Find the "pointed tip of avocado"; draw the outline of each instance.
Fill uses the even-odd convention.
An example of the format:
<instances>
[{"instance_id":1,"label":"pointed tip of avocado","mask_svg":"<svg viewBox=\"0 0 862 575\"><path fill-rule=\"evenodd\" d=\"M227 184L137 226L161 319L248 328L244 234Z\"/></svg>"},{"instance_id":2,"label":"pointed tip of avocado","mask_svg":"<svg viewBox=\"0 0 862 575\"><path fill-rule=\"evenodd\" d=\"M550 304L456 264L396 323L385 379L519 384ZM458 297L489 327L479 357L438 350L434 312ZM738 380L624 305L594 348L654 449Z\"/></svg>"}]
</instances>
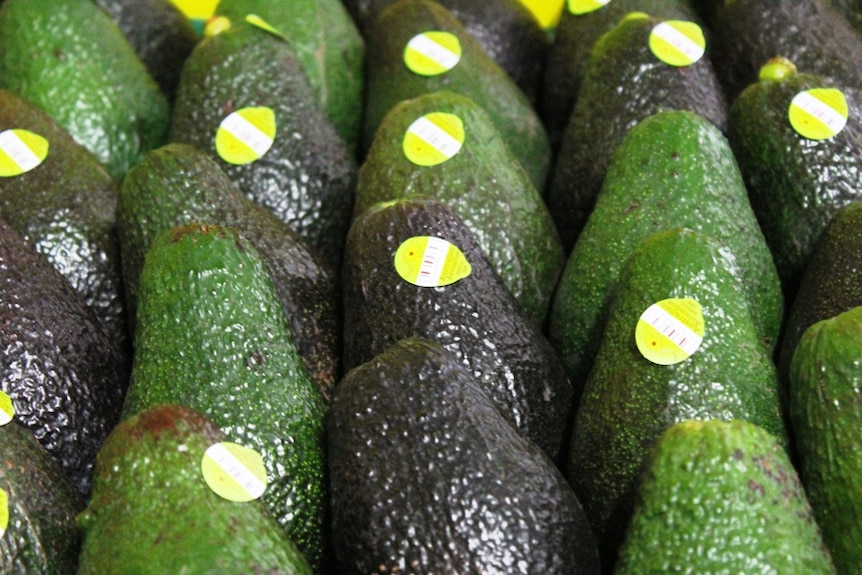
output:
<instances>
[{"instance_id":1,"label":"pointed tip of avocado","mask_svg":"<svg viewBox=\"0 0 862 575\"><path fill-rule=\"evenodd\" d=\"M760 68L758 78L761 81L779 80L796 74L797 70L796 66L788 58L781 56L776 56L770 60Z\"/></svg>"}]
</instances>

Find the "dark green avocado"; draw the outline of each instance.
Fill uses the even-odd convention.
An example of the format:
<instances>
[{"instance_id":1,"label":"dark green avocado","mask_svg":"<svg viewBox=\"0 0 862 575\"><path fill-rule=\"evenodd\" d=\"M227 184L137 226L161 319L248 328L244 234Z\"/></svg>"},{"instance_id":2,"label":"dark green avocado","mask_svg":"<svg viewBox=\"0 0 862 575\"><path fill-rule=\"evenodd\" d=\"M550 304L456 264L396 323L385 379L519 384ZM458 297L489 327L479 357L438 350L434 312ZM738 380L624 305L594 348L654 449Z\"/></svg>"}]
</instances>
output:
<instances>
[{"instance_id":1,"label":"dark green avocado","mask_svg":"<svg viewBox=\"0 0 862 575\"><path fill-rule=\"evenodd\" d=\"M333 538L339 574L396 573L472 573L599 574L598 557L594 539L574 492L546 454L512 427L460 358L437 343L419 338L406 338L347 374L337 388L328 417L328 427L333 500Z\"/></svg>"}]
</instances>

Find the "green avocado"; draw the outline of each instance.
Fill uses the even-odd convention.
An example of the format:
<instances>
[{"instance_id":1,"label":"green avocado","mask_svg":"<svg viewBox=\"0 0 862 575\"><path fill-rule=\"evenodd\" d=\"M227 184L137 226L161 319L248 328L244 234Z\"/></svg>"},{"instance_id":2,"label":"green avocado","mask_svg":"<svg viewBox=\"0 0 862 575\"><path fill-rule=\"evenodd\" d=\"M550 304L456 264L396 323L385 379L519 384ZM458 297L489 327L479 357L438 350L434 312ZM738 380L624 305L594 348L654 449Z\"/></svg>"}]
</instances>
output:
<instances>
[{"instance_id":1,"label":"green avocado","mask_svg":"<svg viewBox=\"0 0 862 575\"><path fill-rule=\"evenodd\" d=\"M848 21L858 32L862 33L862 3L858 0L827 0L827 3L830 5Z\"/></svg>"},{"instance_id":2,"label":"green avocado","mask_svg":"<svg viewBox=\"0 0 862 575\"><path fill-rule=\"evenodd\" d=\"M721 574L726 573L801 575L827 575L835 572L797 473L778 440L760 427L747 421L689 420L678 423L663 434L652 453L640 482L637 505L614 575L657 575L671 573Z\"/></svg>"},{"instance_id":3,"label":"green avocado","mask_svg":"<svg viewBox=\"0 0 862 575\"><path fill-rule=\"evenodd\" d=\"M862 515L862 459L859 455L862 444L862 375L859 368L862 363L862 307L857 306L833 317L815 323L805 331L796 348L790 368L790 415L795 437L799 472L817 521L822 529L824 542L830 550L839 574L848 575L855 573L862 562L862 525L859 520Z\"/></svg>"},{"instance_id":4,"label":"green avocado","mask_svg":"<svg viewBox=\"0 0 862 575\"><path fill-rule=\"evenodd\" d=\"M790 448L783 418L777 374L768 349L763 347L753 321L750 303L736 258L726 247L703 234L678 227L654 233L642 241L628 257L611 298L606 326L575 417L567 474L581 500L595 532L604 562L611 565L631 514L639 471L648 451L664 429L683 419L745 419L762 426Z\"/></svg>"},{"instance_id":5,"label":"green avocado","mask_svg":"<svg viewBox=\"0 0 862 575\"><path fill-rule=\"evenodd\" d=\"M437 343L421 338L406 338L349 372L337 387L328 421L333 500L333 536L338 572L344 575L376 573L472 573L599 574L596 544L575 493L546 454L512 427L458 356Z\"/></svg>"},{"instance_id":6,"label":"green avocado","mask_svg":"<svg viewBox=\"0 0 862 575\"><path fill-rule=\"evenodd\" d=\"M303 365L273 285L258 252L232 228L205 224L191 224L166 230L156 238L147 253L139 279L133 363L130 385L122 410L123 420L159 404L180 404L199 411L212 420L230 440L259 451L264 461L269 485L262 500L316 570L325 558L327 495L325 479L324 399Z\"/></svg>"},{"instance_id":7,"label":"green avocado","mask_svg":"<svg viewBox=\"0 0 862 575\"><path fill-rule=\"evenodd\" d=\"M149 150L164 143L170 119L169 103L166 96L153 79L109 14L92 0L6 0L0 7L0 87L10 90L44 110L102 162L117 181Z\"/></svg>"},{"instance_id":8,"label":"green avocado","mask_svg":"<svg viewBox=\"0 0 862 575\"><path fill-rule=\"evenodd\" d=\"M202 460L210 447L228 441L228 437L210 420L195 410L180 405L156 405L125 420L114 429L99 452L92 498L77 520L84 538L77 575L160 575L168 573L192 575L218 575L232 573L254 575L309 575L313 573L300 552L259 499L236 501L225 499L211 488L202 471Z\"/></svg>"}]
</instances>

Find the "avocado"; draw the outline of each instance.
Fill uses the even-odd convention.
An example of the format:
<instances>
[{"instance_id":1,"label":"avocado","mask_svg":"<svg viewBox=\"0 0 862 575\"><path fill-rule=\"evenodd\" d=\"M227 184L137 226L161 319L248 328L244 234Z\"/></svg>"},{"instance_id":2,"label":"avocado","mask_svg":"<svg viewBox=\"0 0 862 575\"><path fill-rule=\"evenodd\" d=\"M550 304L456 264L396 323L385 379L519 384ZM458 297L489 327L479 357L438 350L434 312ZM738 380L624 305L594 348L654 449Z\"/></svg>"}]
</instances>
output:
<instances>
[{"instance_id":1,"label":"avocado","mask_svg":"<svg viewBox=\"0 0 862 575\"><path fill-rule=\"evenodd\" d=\"M862 200L862 149L859 145L862 133L862 90L829 81L826 77L797 71L792 62L780 60L771 62L762 68L761 79L744 90L732 105L728 138L749 192L749 198L772 254L788 301L792 301L816 241L836 210L851 202ZM790 109L804 109L793 103L806 96L818 106L831 110L808 91L824 89L836 90L830 93L841 99L832 106L846 105L843 126L836 125L828 133L810 132L806 126L818 120L805 120L803 115L795 123ZM837 120L841 118L840 111L831 111Z\"/></svg>"},{"instance_id":2,"label":"avocado","mask_svg":"<svg viewBox=\"0 0 862 575\"><path fill-rule=\"evenodd\" d=\"M324 417L327 406L314 381L308 376L271 280L257 251L232 228L209 224L190 224L165 230L152 242L139 277L133 364L130 385L121 413L123 420L159 404L179 404L201 411L233 441L258 451L263 459L269 484L262 500L315 570L324 561L326 503Z\"/></svg>"},{"instance_id":3,"label":"avocado","mask_svg":"<svg viewBox=\"0 0 862 575\"><path fill-rule=\"evenodd\" d=\"M363 154L370 148L382 119L397 103L428 93L446 89L470 98L486 111L499 132L528 174L537 190L544 191L551 159L550 143L541 120L526 95L471 35L453 13L436 2L425 0L399 0L381 11L366 37L367 46L366 85L362 147ZM405 50L414 37L424 38L429 47L442 46L431 38L422 35L427 32L443 33L444 42L452 42L445 50L444 66L437 63L427 68L423 64L427 59L419 50L405 61Z\"/></svg>"},{"instance_id":4,"label":"avocado","mask_svg":"<svg viewBox=\"0 0 862 575\"><path fill-rule=\"evenodd\" d=\"M642 12L664 19L685 20L699 22L698 17L685 0L614 0L603 5L595 3L598 7L592 11L575 13L572 9L572 3L567 3L554 32L553 41L547 57L547 62L543 76L542 91L538 109L545 125L554 150L558 150L567 124L574 106L593 46L601 36L615 27L625 15L631 12Z\"/></svg>"},{"instance_id":5,"label":"avocado","mask_svg":"<svg viewBox=\"0 0 862 575\"><path fill-rule=\"evenodd\" d=\"M549 338L563 359L577 396L591 367L603 333L609 298L617 283L621 268L638 242L654 232L675 227L688 227L720 242L736 259L753 314L758 346L772 352L777 344L784 311L784 300L773 260L750 204L746 189L728 141L712 123L693 112L676 110L657 113L643 120L630 131L613 156L595 207L564 268L550 311Z\"/></svg>"},{"instance_id":6,"label":"avocado","mask_svg":"<svg viewBox=\"0 0 862 575\"><path fill-rule=\"evenodd\" d=\"M717 53L723 55L714 62L717 75L729 101L733 102L744 89L757 81L761 67L777 55L794 63L800 71L822 76L844 87L862 88L862 70L857 64L862 58L862 36L825 0L736 0L731 2L719 2L710 21Z\"/></svg>"},{"instance_id":7,"label":"avocado","mask_svg":"<svg viewBox=\"0 0 862 575\"><path fill-rule=\"evenodd\" d=\"M857 0L827 0L827 3L830 5L839 13L860 33L862 33L862 4Z\"/></svg>"},{"instance_id":8,"label":"avocado","mask_svg":"<svg viewBox=\"0 0 862 575\"><path fill-rule=\"evenodd\" d=\"M289 41L241 20L222 33L201 41L189 57L181 75L170 130L170 141L189 144L209 152L249 198L273 211L334 269L338 268L351 213L356 177L356 161L320 106L305 76L296 52ZM245 126L251 122L232 115L248 108L257 109L264 117L270 114L274 134L267 142L271 145L248 156L235 157L229 140L221 147L216 144L222 122L230 118ZM256 140L269 135L256 130ZM230 131L221 132L226 139Z\"/></svg>"},{"instance_id":9,"label":"avocado","mask_svg":"<svg viewBox=\"0 0 862 575\"><path fill-rule=\"evenodd\" d=\"M39 443L31 431L12 421L0 427L0 452L2 456L0 467L0 513L6 520L0 527L0 570L4 573L27 573L51 575L75 575L81 538L76 525L76 516L84 507L84 498L71 484L60 468L58 463Z\"/></svg>"},{"instance_id":10,"label":"avocado","mask_svg":"<svg viewBox=\"0 0 862 575\"><path fill-rule=\"evenodd\" d=\"M862 306L862 202L856 201L838 209L827 224L815 246L784 325L777 360L777 364L782 382L787 383L792 359L797 346L804 332L815 323L831 318L858 306Z\"/></svg>"},{"instance_id":11,"label":"avocado","mask_svg":"<svg viewBox=\"0 0 862 575\"><path fill-rule=\"evenodd\" d=\"M543 200L484 110L469 98L449 91L424 94L396 104L383 119L365 161L359 169L354 214L359 214L380 201L414 197L433 197L444 203L465 222L488 260L529 317L539 325L543 324L554 289L565 262L562 247L552 218ZM432 166L417 164L415 156L404 151L415 123L431 114L447 114L456 116L463 130L463 144L451 158Z\"/></svg>"},{"instance_id":12,"label":"avocado","mask_svg":"<svg viewBox=\"0 0 862 575\"><path fill-rule=\"evenodd\" d=\"M648 451L663 430L682 419L745 419L760 425L790 447L782 414L777 373L769 352L760 343L751 312L751 304L743 286L744 278L733 253L705 234L682 228L671 228L645 237L628 257L611 298L606 325L575 416L567 474L591 521L605 564L612 564L632 511L638 473Z\"/></svg>"},{"instance_id":13,"label":"avocado","mask_svg":"<svg viewBox=\"0 0 862 575\"><path fill-rule=\"evenodd\" d=\"M136 163L145 152L164 143L170 119L168 99L150 75L110 16L91 0L7 0L0 7L0 87L10 90L44 110L102 162L115 179L120 180L127 170Z\"/></svg>"},{"instance_id":14,"label":"avocado","mask_svg":"<svg viewBox=\"0 0 862 575\"><path fill-rule=\"evenodd\" d=\"M14 420L32 432L42 445L58 462L68 480L83 494L89 493L93 463L99 446L117 421L128 377L128 369L111 336L82 298L56 269L6 222L0 219L0 339L2 343L0 389L12 399L15 412Z\"/></svg>"},{"instance_id":15,"label":"avocado","mask_svg":"<svg viewBox=\"0 0 862 575\"><path fill-rule=\"evenodd\" d=\"M771 573L807 575L835 573L798 475L778 440L759 426L747 421L689 420L678 423L663 434L652 453L640 482L637 507L614 573L618 575L682 572L704 574L733 573Z\"/></svg>"},{"instance_id":16,"label":"avocado","mask_svg":"<svg viewBox=\"0 0 862 575\"><path fill-rule=\"evenodd\" d=\"M690 65L672 65L660 59L652 50L653 30L659 26L675 30L668 21L640 13L630 13L595 43L586 63L576 103L568 120L552 174L547 197L548 204L557 225L566 254L571 251L594 205L614 152L626 135L638 122L655 113L668 110L686 110L699 114L712 123L723 133L727 124L727 104L714 72L709 56L705 53ZM694 22L686 21L695 30L703 30Z\"/></svg>"},{"instance_id":17,"label":"avocado","mask_svg":"<svg viewBox=\"0 0 862 575\"><path fill-rule=\"evenodd\" d=\"M547 455L512 426L458 356L432 340L411 337L402 339L377 356L347 373L337 388L327 420L333 499L333 538L339 574L392 573L599 573L598 557L594 539L575 494Z\"/></svg>"},{"instance_id":18,"label":"avocado","mask_svg":"<svg viewBox=\"0 0 862 575\"><path fill-rule=\"evenodd\" d=\"M488 262L466 224L441 202L432 199L414 198L381 203L363 212L353 223L346 244L343 273L344 345L343 368L347 371L371 359L401 339L413 336L431 339L456 354L471 371L507 419L555 460L558 456L568 430L572 404L572 389L559 358L537 326L524 313ZM467 275L454 283L420 282L416 265L429 248L415 243L426 236L443 241L430 244L441 257L451 252L449 263L468 265L452 267L454 275L440 275L454 279L463 275L458 269L466 270ZM437 258L438 264L447 260Z\"/></svg>"},{"instance_id":19,"label":"avocado","mask_svg":"<svg viewBox=\"0 0 862 575\"><path fill-rule=\"evenodd\" d=\"M11 130L25 130L41 136L47 143L47 153L42 162L31 169L13 177L4 177L0 186L0 215L62 274L93 310L129 362L132 350L124 299L119 246L114 212L117 199L117 184L95 156L74 140L69 133L38 107L7 90L0 89L0 132Z\"/></svg>"},{"instance_id":20,"label":"avocado","mask_svg":"<svg viewBox=\"0 0 862 575\"><path fill-rule=\"evenodd\" d=\"M357 152L360 139L364 85L365 43L359 30L340 0L293 0L286 2L279 0L220 0L216 6L216 15L238 22L253 14L261 18L285 37L296 52L296 56L315 95L320 108L324 110L337 132L353 153Z\"/></svg>"},{"instance_id":21,"label":"avocado","mask_svg":"<svg viewBox=\"0 0 862 575\"><path fill-rule=\"evenodd\" d=\"M138 282L146 253L159 233L178 225L203 222L235 228L242 238L258 250L274 285L305 367L327 399L340 375L341 336L340 295L335 275L290 228L270 211L247 198L207 152L187 144L171 143L149 152L124 178L117 203L117 215L125 286L130 314L136 309Z\"/></svg>"},{"instance_id":22,"label":"avocado","mask_svg":"<svg viewBox=\"0 0 862 575\"><path fill-rule=\"evenodd\" d=\"M309 575L313 572L295 546L259 499L235 502L224 498L211 488L202 472L202 460L210 447L227 441L226 435L204 415L188 407L175 405L157 405L125 420L114 429L99 452L92 499L77 519L84 537L77 575L100 575L181 573L191 575L238 573L250 574Z\"/></svg>"}]
</instances>

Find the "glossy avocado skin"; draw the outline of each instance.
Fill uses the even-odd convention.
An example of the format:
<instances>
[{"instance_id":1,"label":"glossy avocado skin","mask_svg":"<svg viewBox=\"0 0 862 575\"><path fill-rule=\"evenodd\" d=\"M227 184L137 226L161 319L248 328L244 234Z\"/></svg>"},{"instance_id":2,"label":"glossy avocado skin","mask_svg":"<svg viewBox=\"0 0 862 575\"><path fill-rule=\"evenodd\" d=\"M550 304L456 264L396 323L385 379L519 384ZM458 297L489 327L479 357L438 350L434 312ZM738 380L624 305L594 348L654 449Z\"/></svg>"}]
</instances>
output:
<instances>
[{"instance_id":1,"label":"glossy avocado skin","mask_svg":"<svg viewBox=\"0 0 862 575\"><path fill-rule=\"evenodd\" d=\"M862 307L857 306L830 318L815 323L805 331L794 354L790 368L790 414L794 429L801 478L818 523L821 527L824 541L831 553L839 574L852 574L862 561L859 543L862 539L862 530L858 518L862 513L862 462L858 456L859 447L862 443L862 376L859 369L862 356L858 343L862 337Z\"/></svg>"},{"instance_id":2,"label":"glossy avocado skin","mask_svg":"<svg viewBox=\"0 0 862 575\"><path fill-rule=\"evenodd\" d=\"M689 571L695 573L732 573L835 574L799 477L778 440L760 427L747 421L701 421L689 420L677 424L664 433L653 451L641 482L635 516L615 571L617 575Z\"/></svg>"},{"instance_id":3,"label":"glossy avocado skin","mask_svg":"<svg viewBox=\"0 0 862 575\"><path fill-rule=\"evenodd\" d=\"M335 282L335 275L290 228L270 211L246 197L209 154L188 144L171 143L151 151L128 173L121 186L117 207L117 215L128 308L135 311L139 277L146 253L159 233L172 227L197 222L233 227L259 251L274 285L298 349L308 372L327 398L340 376L341 335L340 294Z\"/></svg>"},{"instance_id":4,"label":"glossy avocado skin","mask_svg":"<svg viewBox=\"0 0 862 575\"><path fill-rule=\"evenodd\" d=\"M15 410L15 421L32 432L43 446L59 463L66 477L83 495L90 492L92 470L97 450L117 420L128 376L125 362L110 335L81 297L51 264L7 224L0 219L0 356L2 391L11 397Z\"/></svg>"},{"instance_id":5,"label":"glossy avocado skin","mask_svg":"<svg viewBox=\"0 0 862 575\"><path fill-rule=\"evenodd\" d=\"M81 538L76 526L76 516L84 507L84 498L70 483L55 460L38 442L32 432L14 422L0 427L0 486L7 498L8 523L0 540L0 570L5 573L39 573L49 575L72 575L76 573Z\"/></svg>"},{"instance_id":6,"label":"glossy avocado skin","mask_svg":"<svg viewBox=\"0 0 862 575\"><path fill-rule=\"evenodd\" d=\"M148 72L109 15L91 0L7 0L0 7L0 86L16 93L44 110L102 162L117 181L147 151L164 143L170 119L168 100Z\"/></svg>"},{"instance_id":7,"label":"glossy avocado skin","mask_svg":"<svg viewBox=\"0 0 862 575\"><path fill-rule=\"evenodd\" d=\"M684 419L746 419L762 426L790 448L783 416L776 370L768 350L762 347L752 319L751 304L743 288L743 278L734 257L723 245L705 235L677 227L652 234L643 240L627 259L613 293L601 342L576 413L567 473L586 510L597 537L604 564L612 566L632 512L639 473L648 452L663 430ZM642 314L653 304L669 298L691 298L702 307L704 327L703 341L689 358L671 365L659 365L645 358L636 342L635 328Z\"/></svg>"},{"instance_id":8,"label":"glossy avocado skin","mask_svg":"<svg viewBox=\"0 0 862 575\"><path fill-rule=\"evenodd\" d=\"M433 340L456 354L471 370L505 417L553 458L558 456L567 433L571 410L572 390L560 360L533 322L527 318L487 261L466 225L443 204L434 200L417 198L392 201L367 210L355 220L348 237L343 275L344 329L344 371L364 363L405 337L416 336ZM436 236L458 246L472 267L470 275L454 284L437 288L419 287L401 278L393 264L393 256L404 241L415 236Z\"/></svg>"},{"instance_id":9,"label":"glossy avocado skin","mask_svg":"<svg viewBox=\"0 0 862 575\"><path fill-rule=\"evenodd\" d=\"M619 24L596 41L586 63L577 100L565 129L548 190L548 205L555 219L565 251L570 253L594 206L613 154L626 135L638 122L655 113L670 110L686 110L702 115L724 133L727 126L727 104L707 53L690 66L676 67L659 60L648 45L652 29L664 20L644 14L624 18Z\"/></svg>"},{"instance_id":10,"label":"glossy avocado skin","mask_svg":"<svg viewBox=\"0 0 862 575\"><path fill-rule=\"evenodd\" d=\"M170 142L186 143L207 151L248 197L271 210L295 232L334 269L338 267L351 212L356 174L356 162L320 106L306 79L295 51L287 41L245 22L237 22L229 30L200 42L187 61L180 80L170 131ZM269 107L275 114L276 136L271 146L261 158L248 164L231 164L221 158L216 150L215 137L222 120L231 113L246 107Z\"/></svg>"},{"instance_id":11,"label":"glossy avocado skin","mask_svg":"<svg viewBox=\"0 0 862 575\"><path fill-rule=\"evenodd\" d=\"M340 573L402 572L407 573L599 573L595 542L577 498L555 465L534 443L524 438L499 411L458 357L433 341L407 337L347 374L336 390L328 421L333 500L334 549Z\"/></svg>"},{"instance_id":12,"label":"glossy avocado skin","mask_svg":"<svg viewBox=\"0 0 862 575\"><path fill-rule=\"evenodd\" d=\"M326 497L323 425L326 404L314 381L307 375L271 280L257 251L231 228L205 224L191 224L162 231L148 250L139 280L134 344L135 352L129 390L122 408L123 420L159 404L176 403L201 411L233 441L260 451L267 471L268 487L262 499L315 569L324 561Z\"/></svg>"},{"instance_id":13,"label":"glossy avocado skin","mask_svg":"<svg viewBox=\"0 0 862 575\"><path fill-rule=\"evenodd\" d=\"M185 573L191 575L215 575L225 573L247 573L253 575L309 575L313 573L293 543L259 500L237 503L222 498L209 488L201 472L201 459L209 446L227 440L225 434L202 414L185 406L159 404L120 423L112 432L99 453L92 499L77 520L84 538L77 575Z\"/></svg>"}]
</instances>

